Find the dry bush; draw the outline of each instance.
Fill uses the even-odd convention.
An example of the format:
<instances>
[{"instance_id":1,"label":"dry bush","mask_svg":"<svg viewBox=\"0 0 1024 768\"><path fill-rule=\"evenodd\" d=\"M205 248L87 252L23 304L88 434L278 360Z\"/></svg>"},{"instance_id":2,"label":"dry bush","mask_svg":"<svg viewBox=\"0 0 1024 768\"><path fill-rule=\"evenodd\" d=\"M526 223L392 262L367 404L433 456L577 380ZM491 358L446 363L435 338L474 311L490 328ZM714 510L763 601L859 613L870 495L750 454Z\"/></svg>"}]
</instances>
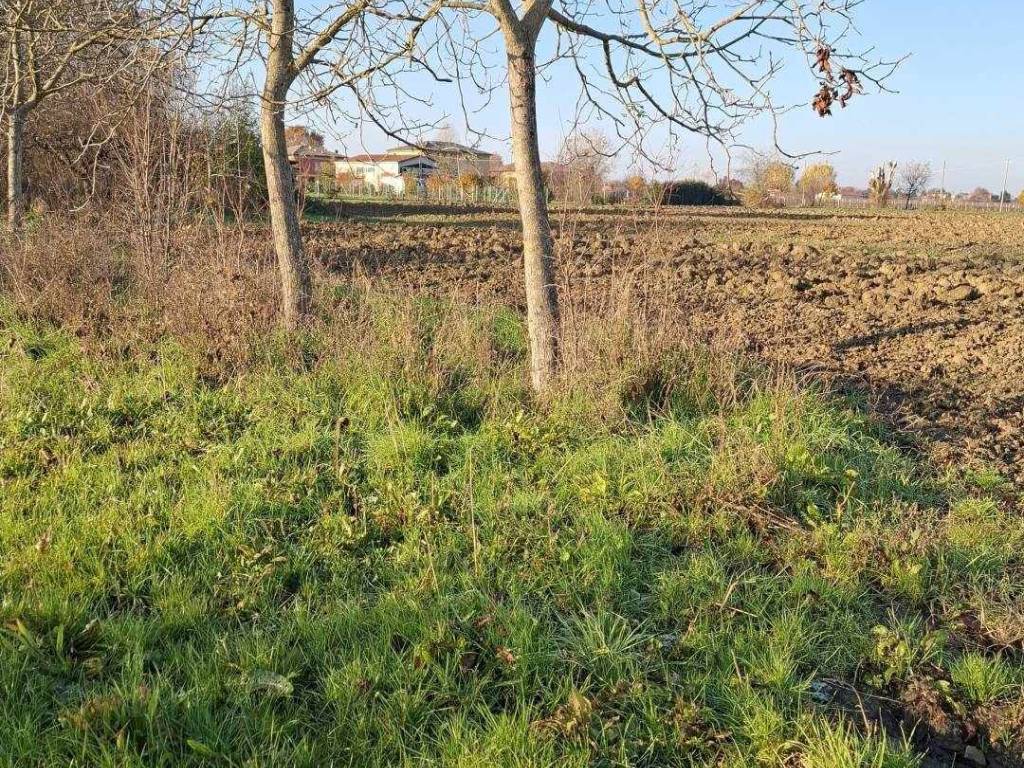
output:
<instances>
[{"instance_id":1,"label":"dry bush","mask_svg":"<svg viewBox=\"0 0 1024 768\"><path fill-rule=\"evenodd\" d=\"M763 186L753 183L747 183L739 193L741 204L746 207L757 208L770 207L773 203L773 199L770 194Z\"/></svg>"},{"instance_id":2,"label":"dry bush","mask_svg":"<svg viewBox=\"0 0 1024 768\"><path fill-rule=\"evenodd\" d=\"M554 196L563 206L584 207L596 201L600 194L610 171L612 150L610 140L601 133L580 131L567 136L560 148L557 160L551 169L548 180L549 187Z\"/></svg>"},{"instance_id":3,"label":"dry bush","mask_svg":"<svg viewBox=\"0 0 1024 768\"><path fill-rule=\"evenodd\" d=\"M697 327L684 308L656 283L641 275L624 273L615 276L601 292L582 301L566 290L565 354L563 382L574 389L589 392L592 401L601 408L614 411L623 404L639 403L655 412L666 407L669 400L683 388L691 388L697 379L703 380L704 392L686 392L687 399L702 400L710 399L724 407L737 399L738 370L743 366L742 339L724 327L714 329Z\"/></svg>"},{"instance_id":4,"label":"dry bush","mask_svg":"<svg viewBox=\"0 0 1024 768\"><path fill-rule=\"evenodd\" d=\"M155 82L137 97L122 120L118 140L109 147L117 175L117 191L106 204L108 216L119 220L124 231L130 234L134 250L156 261L170 259L178 228L206 215L214 220L219 229L241 227L243 219L266 208L266 186L257 128L251 107L242 96L230 100L222 110L199 116L175 98L174 80Z\"/></svg>"},{"instance_id":5,"label":"dry bush","mask_svg":"<svg viewBox=\"0 0 1024 768\"><path fill-rule=\"evenodd\" d=\"M204 360L206 374L223 379L246 370L274 349L277 290L272 256L264 227L221 229L193 218L172 230L169 247L157 257L104 218L46 218L21 240L10 242L0 290L16 312L72 330L91 348L119 354L144 354L163 339L175 340ZM653 403L693 379L689 370L700 365L714 398L731 398L740 346L738 339L696 328L662 281L650 280L641 267L662 234L653 228L648 239L635 243L633 261L607 283L583 293L578 285L564 284L565 385L590 394L595 407L615 410L625 400L647 397ZM419 366L433 377L449 376L459 360L477 372L514 364L526 375L526 354L494 346L492 336L480 326L481 318L498 312L524 335L519 310L492 303L476 303L461 292L437 299L409 290L388 277L372 278L357 271L353 274L322 271L318 278L310 338L324 354L393 355L396 370ZM429 359L422 356L422 329L414 320L426 302L439 302ZM678 382L665 366L666 359L678 364ZM648 221L635 225L639 232L650 228ZM295 355L306 354L298 343Z\"/></svg>"},{"instance_id":6,"label":"dry bush","mask_svg":"<svg viewBox=\"0 0 1024 768\"><path fill-rule=\"evenodd\" d=\"M464 171L458 175L456 181L460 190L466 193L477 193L483 189L485 185L484 179L475 171Z\"/></svg>"},{"instance_id":7,"label":"dry bush","mask_svg":"<svg viewBox=\"0 0 1024 768\"><path fill-rule=\"evenodd\" d=\"M743 373L748 364L740 323L697 321L669 283L659 278L651 257L673 247L678 235L656 209L639 209L622 220L608 238L630 242L626 253L618 258L607 277L596 283L571 281L567 272L561 276L563 357L562 386L586 394L593 406L609 416L624 406L657 412L679 398L727 407L736 400L743 382L752 378ZM570 248L582 216L568 215L559 228ZM701 381L701 392L692 388Z\"/></svg>"},{"instance_id":8,"label":"dry bush","mask_svg":"<svg viewBox=\"0 0 1024 768\"><path fill-rule=\"evenodd\" d=\"M220 220L239 219L265 208L266 190L253 101L241 90L233 90L218 108L199 108L182 95L191 89L197 73L184 63L162 69L143 84L119 76L57 92L33 110L26 125L24 170L27 197L34 212L86 209L124 217L123 225L153 251L168 248L166 233L181 216L204 211ZM0 182L6 184L4 167L0 164Z\"/></svg>"},{"instance_id":9,"label":"dry bush","mask_svg":"<svg viewBox=\"0 0 1024 768\"><path fill-rule=\"evenodd\" d=\"M160 259L154 259L147 247L139 248L136 236L126 235L108 220L83 216L44 219L20 240L10 239L4 243L5 257L0 275L0 292L18 313L66 328L78 335L87 346L104 349L114 344L126 351L172 337L204 357L220 374L247 364L261 339L273 329L277 302L275 277L264 233L239 229L220 230L198 221L178 222Z\"/></svg>"},{"instance_id":10,"label":"dry bush","mask_svg":"<svg viewBox=\"0 0 1024 768\"><path fill-rule=\"evenodd\" d=\"M880 207L887 206L890 198L897 168L896 162L889 162L878 167L869 179L868 188L870 201L874 205Z\"/></svg>"},{"instance_id":11,"label":"dry bush","mask_svg":"<svg viewBox=\"0 0 1024 768\"><path fill-rule=\"evenodd\" d=\"M456 177L450 175L438 169L437 171L427 176L426 181L426 187L428 192L434 195L440 195L454 186Z\"/></svg>"},{"instance_id":12,"label":"dry bush","mask_svg":"<svg viewBox=\"0 0 1024 768\"><path fill-rule=\"evenodd\" d=\"M115 297L123 293L130 281L126 244L110 239L110 233L86 222L83 217L80 225L46 221L26 232L22 240L7 236L2 244L4 255L0 284L7 299L19 310L29 315L79 331L84 328L97 327L103 323L113 305Z\"/></svg>"}]
</instances>

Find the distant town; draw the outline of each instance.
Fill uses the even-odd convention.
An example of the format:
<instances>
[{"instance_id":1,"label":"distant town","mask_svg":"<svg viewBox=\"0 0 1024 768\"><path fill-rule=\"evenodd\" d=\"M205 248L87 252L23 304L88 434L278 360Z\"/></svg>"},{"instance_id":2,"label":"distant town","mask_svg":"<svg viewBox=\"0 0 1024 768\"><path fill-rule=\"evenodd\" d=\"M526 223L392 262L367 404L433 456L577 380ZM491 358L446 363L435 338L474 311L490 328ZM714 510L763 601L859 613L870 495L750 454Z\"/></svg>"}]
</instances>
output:
<instances>
[{"instance_id":1,"label":"distant town","mask_svg":"<svg viewBox=\"0 0 1024 768\"><path fill-rule=\"evenodd\" d=\"M287 127L289 160L301 188L319 194L357 194L393 197L426 196L496 199L509 197L516 189L516 169L499 155L447 139L425 139L418 143L392 146L383 152L347 155L326 149L323 135L305 126L295 125ZM599 153L585 151L594 141L577 142L582 151L562 151L557 160L542 164L551 197L578 202L614 204L639 198L650 201L653 189L662 201L677 204L725 204L750 200L753 184L761 193L760 204L782 207L808 205L871 206L873 198L871 186L837 185L834 170L826 163L812 163L801 171L781 159L754 161L742 172L743 178L708 180L654 181L632 173L617 178L609 172L610 161ZM1019 207L1024 205L1024 190L1016 199L1008 190L996 194L983 187L954 193L939 186L926 186L933 178L932 168L921 163L911 163L909 170L903 169L903 185L898 182L901 168L893 163L890 196L905 207ZM671 194L684 188L689 193Z\"/></svg>"}]
</instances>

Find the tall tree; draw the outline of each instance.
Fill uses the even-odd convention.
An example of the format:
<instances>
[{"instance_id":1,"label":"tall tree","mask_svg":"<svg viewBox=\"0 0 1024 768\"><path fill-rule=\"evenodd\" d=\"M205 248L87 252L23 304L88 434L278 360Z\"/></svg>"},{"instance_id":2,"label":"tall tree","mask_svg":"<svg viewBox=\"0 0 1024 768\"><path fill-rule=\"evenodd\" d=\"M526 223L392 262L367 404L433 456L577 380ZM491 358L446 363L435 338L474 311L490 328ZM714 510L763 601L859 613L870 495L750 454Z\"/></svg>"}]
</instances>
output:
<instances>
[{"instance_id":1,"label":"tall tree","mask_svg":"<svg viewBox=\"0 0 1024 768\"><path fill-rule=\"evenodd\" d=\"M794 166L777 154L768 155L752 152L746 156L745 165L741 170L745 183L740 195L745 205L752 207L760 207L781 202L781 198L792 191L795 175Z\"/></svg>"},{"instance_id":2,"label":"tall tree","mask_svg":"<svg viewBox=\"0 0 1024 768\"><path fill-rule=\"evenodd\" d=\"M212 22L212 37L220 42L217 47L231 63L231 74L247 65L253 52L263 64L263 82L258 88L260 99L260 125L271 225L281 284L281 314L284 327L293 329L300 325L309 312L312 294L311 275L303 247L295 184L289 160L286 115L290 108L300 110L312 104L324 104L339 90L352 90L361 108L372 109L372 105L361 100L358 85L364 79L387 72L390 66L411 56L412 37L405 25L418 23L405 0L352 0L297 7L295 0L203 0L205 7L196 17Z\"/></svg>"},{"instance_id":3,"label":"tall tree","mask_svg":"<svg viewBox=\"0 0 1024 768\"><path fill-rule=\"evenodd\" d=\"M827 193L835 193L837 189L837 181L836 172L833 166L827 163L816 163L806 167L803 171L797 184L806 201L813 205L817 200L818 196Z\"/></svg>"},{"instance_id":4,"label":"tall tree","mask_svg":"<svg viewBox=\"0 0 1024 768\"><path fill-rule=\"evenodd\" d=\"M609 140L603 134L593 131L578 131L566 137L559 150L555 164L549 176L548 183L554 196L565 205L583 206L591 204L594 198L600 194L609 174L611 163L611 149Z\"/></svg>"},{"instance_id":5,"label":"tall tree","mask_svg":"<svg viewBox=\"0 0 1024 768\"><path fill-rule=\"evenodd\" d=\"M422 50L436 54L456 49L457 65L445 70L478 85L482 67L466 65L482 63L487 30L473 25L480 16L495 21L504 43L504 60L499 81L507 83L510 105L510 128L524 246L524 271L533 387L540 393L549 387L559 368L559 304L555 278L554 245L546 204L537 129L537 79L540 63L565 59L580 78L580 103L590 116L607 117L623 142L648 135L654 122L729 147L735 144L740 127L752 116L776 114L783 105L774 103L767 86L782 64L773 52L788 49L802 57L813 73L818 88L812 105L822 115L830 114L833 101L845 106L868 82L881 86L899 62L869 62L866 52L849 49L855 12L864 0L745 0L638 0L634 6L613 0L579 3L568 0L525 0L516 7L510 0L434 0L430 12L443 19L448 12L465 14L471 22L459 26L445 22L437 26L444 41L430 41ZM538 58L538 43L545 28L553 28L557 44Z\"/></svg>"},{"instance_id":6,"label":"tall tree","mask_svg":"<svg viewBox=\"0 0 1024 768\"><path fill-rule=\"evenodd\" d=\"M868 187L869 197L872 204L881 207L887 206L895 179L897 168L896 162L892 161L878 166L869 179Z\"/></svg>"}]
</instances>

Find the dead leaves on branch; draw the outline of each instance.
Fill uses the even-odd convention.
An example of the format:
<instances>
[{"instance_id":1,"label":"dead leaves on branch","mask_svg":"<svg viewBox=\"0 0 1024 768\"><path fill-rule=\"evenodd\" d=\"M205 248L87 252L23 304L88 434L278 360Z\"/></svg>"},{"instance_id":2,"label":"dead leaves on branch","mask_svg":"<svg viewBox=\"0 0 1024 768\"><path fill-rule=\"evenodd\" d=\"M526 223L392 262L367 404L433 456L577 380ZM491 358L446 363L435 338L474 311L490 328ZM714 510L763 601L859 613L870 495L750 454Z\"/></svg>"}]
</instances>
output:
<instances>
[{"instance_id":1,"label":"dead leaves on branch","mask_svg":"<svg viewBox=\"0 0 1024 768\"><path fill-rule=\"evenodd\" d=\"M834 81L830 59L831 55L831 49L826 46L819 46L816 52L816 62L818 71L824 74L826 79L830 82Z\"/></svg>"},{"instance_id":2,"label":"dead leaves on branch","mask_svg":"<svg viewBox=\"0 0 1024 768\"><path fill-rule=\"evenodd\" d=\"M837 95L837 90L824 82L812 102L813 109L822 117L831 115L831 106Z\"/></svg>"},{"instance_id":3,"label":"dead leaves on branch","mask_svg":"<svg viewBox=\"0 0 1024 768\"><path fill-rule=\"evenodd\" d=\"M841 107L845 108L854 95L862 93L863 89L856 71L841 67L838 79L834 76L831 58L832 50L826 46L819 46L815 54L817 72L824 74L824 79L812 102L812 107L820 117L831 116L831 108L833 103L838 100Z\"/></svg>"},{"instance_id":4,"label":"dead leaves on branch","mask_svg":"<svg viewBox=\"0 0 1024 768\"><path fill-rule=\"evenodd\" d=\"M845 68L841 70L840 77L841 81L846 84L846 89L840 97L840 101L841 107L845 108L848 101L852 98L854 94L859 94L863 92L862 85L856 72Z\"/></svg>"}]
</instances>

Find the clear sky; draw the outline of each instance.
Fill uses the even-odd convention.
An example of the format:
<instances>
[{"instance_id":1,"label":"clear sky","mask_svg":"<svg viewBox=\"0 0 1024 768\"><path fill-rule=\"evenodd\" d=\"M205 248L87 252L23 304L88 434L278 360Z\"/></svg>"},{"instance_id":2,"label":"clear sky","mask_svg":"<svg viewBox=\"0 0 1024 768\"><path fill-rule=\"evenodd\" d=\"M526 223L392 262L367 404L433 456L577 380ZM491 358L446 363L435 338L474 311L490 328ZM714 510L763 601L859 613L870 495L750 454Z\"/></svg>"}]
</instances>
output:
<instances>
[{"instance_id":1,"label":"clear sky","mask_svg":"<svg viewBox=\"0 0 1024 768\"><path fill-rule=\"evenodd\" d=\"M875 45L880 56L888 58L911 54L890 81L897 94L876 94L855 98L846 110L835 108L833 118L819 119L808 106L782 116L780 141L790 153L817 150L833 152L827 159L837 168L840 183L864 187L870 170L884 160L931 162L937 187L943 161L947 163L946 188L956 192L984 186L995 192L1001 188L1005 161L1011 159L1007 187L1015 195L1024 189L1024 101L1020 98L1024 34L1024 0L869 0L858 10L857 21L863 43ZM578 82L572 73L563 69L538 86L541 153L550 158L556 153L573 115ZM506 97L501 91L473 121L494 137L480 142L482 147L509 157ZM786 102L810 99L817 86L803 62L790 55L785 69L772 84L773 93ZM679 175L702 175L709 171L704 142L690 139L681 146L673 161ZM328 131L329 143L341 150L379 149L394 143L372 129L359 136ZM436 109L456 115L453 124L460 131L456 93L451 88L430 85ZM768 147L771 142L764 125L752 124L742 138L756 147ZM628 172L632 161L624 157L618 163L619 172Z\"/></svg>"},{"instance_id":2,"label":"clear sky","mask_svg":"<svg viewBox=\"0 0 1024 768\"><path fill-rule=\"evenodd\" d=\"M801 149L819 148L840 150L830 161L836 166L841 182L863 186L870 169L883 159L930 161L937 175L944 160L947 164L946 189L968 190L981 185L995 192L1001 187L1005 160L1011 159L1008 187L1015 195L1024 189L1024 103L1018 96L1024 58L1024 0L869 0L861 9L858 26L865 40L875 43L883 54L911 53L891 82L899 94L874 95L851 103L847 110L834 110L835 117L821 121L809 108L784 117L782 139ZM805 77L794 66L785 78Z\"/></svg>"}]
</instances>

